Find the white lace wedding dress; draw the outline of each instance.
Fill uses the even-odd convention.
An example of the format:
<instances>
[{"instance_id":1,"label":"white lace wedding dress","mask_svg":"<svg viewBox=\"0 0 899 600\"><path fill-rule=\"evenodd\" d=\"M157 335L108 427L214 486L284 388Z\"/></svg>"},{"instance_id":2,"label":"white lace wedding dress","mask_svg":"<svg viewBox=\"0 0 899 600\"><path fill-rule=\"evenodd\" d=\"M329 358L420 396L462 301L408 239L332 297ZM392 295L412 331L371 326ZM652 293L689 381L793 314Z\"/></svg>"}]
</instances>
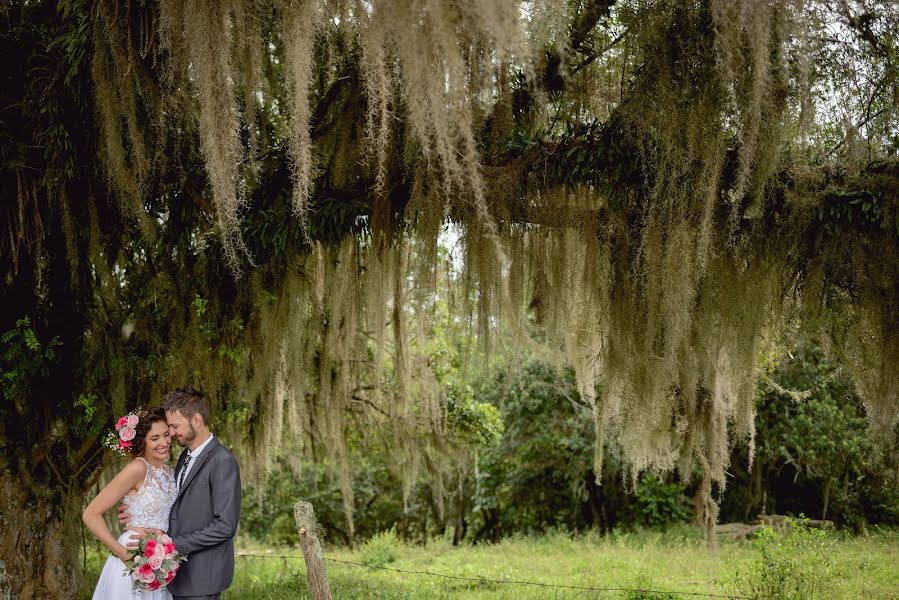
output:
<instances>
[{"instance_id":1,"label":"white lace wedding dress","mask_svg":"<svg viewBox=\"0 0 899 600\"><path fill-rule=\"evenodd\" d=\"M125 497L122 501L128 505L131 515L131 525L168 531L169 513L177 494L177 489L172 469L166 465L158 469L142 458L137 458L146 464L147 470L142 487L135 493ZM169 590L141 591L134 589L131 577L126 574L125 564L116 556L110 555L102 571L93 596L93 600L171 600ZM118 539L119 543L126 545L134 531L128 529Z\"/></svg>"}]
</instances>

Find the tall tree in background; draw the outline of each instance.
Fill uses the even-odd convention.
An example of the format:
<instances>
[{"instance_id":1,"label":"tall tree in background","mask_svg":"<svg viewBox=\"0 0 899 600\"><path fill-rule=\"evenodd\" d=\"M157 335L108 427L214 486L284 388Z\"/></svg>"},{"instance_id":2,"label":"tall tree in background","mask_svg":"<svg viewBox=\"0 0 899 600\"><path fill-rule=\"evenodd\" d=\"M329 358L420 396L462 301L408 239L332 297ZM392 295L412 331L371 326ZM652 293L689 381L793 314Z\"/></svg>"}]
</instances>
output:
<instances>
[{"instance_id":1,"label":"tall tree in background","mask_svg":"<svg viewBox=\"0 0 899 600\"><path fill-rule=\"evenodd\" d=\"M896 424L899 321L897 42L891 31L899 9L890 2L591 2L431 1L67 0L60 2L5 2L0 13L3 56L0 241L3 395L0 576L22 598L70 593L76 508L102 462L96 439L110 417L137 403L151 403L165 387L188 382L211 389L222 426L258 466L275 449L285 427L339 465L351 531L352 473L345 446L362 421L347 417L364 405L385 412L400 431L441 434L440 420L426 418L448 398L416 391L409 341L438 304L439 237L448 221L460 237L461 273L451 258L447 305L489 347L498 337L564 351L595 421L595 474L599 478L604 437L617 445L632 477L647 468L700 471L708 524L717 518L711 490L723 487L732 436L752 437L757 353L777 333L785 312L799 311L804 328L823 331L853 377L876 433L885 438ZM386 361L393 371L389 387L357 365ZM396 435L398 452L414 452L413 438Z\"/></svg>"}]
</instances>

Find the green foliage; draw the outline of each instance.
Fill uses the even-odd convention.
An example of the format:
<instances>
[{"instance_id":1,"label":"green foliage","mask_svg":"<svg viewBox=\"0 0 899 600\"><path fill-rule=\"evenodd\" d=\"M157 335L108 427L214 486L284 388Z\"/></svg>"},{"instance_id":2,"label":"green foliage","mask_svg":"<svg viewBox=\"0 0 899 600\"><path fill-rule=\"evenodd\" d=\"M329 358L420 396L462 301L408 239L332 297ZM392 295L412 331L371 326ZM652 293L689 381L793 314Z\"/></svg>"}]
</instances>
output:
<instances>
[{"instance_id":1,"label":"green foliage","mask_svg":"<svg viewBox=\"0 0 899 600\"><path fill-rule=\"evenodd\" d=\"M395 561L399 555L399 549L400 543L397 537L395 530L392 528L374 535L362 545L360 552L360 556L363 563L373 567L382 567Z\"/></svg>"},{"instance_id":2,"label":"green foliage","mask_svg":"<svg viewBox=\"0 0 899 600\"><path fill-rule=\"evenodd\" d=\"M241 525L241 531L259 542L280 545L295 545L298 541L293 518L293 506L299 500L312 502L318 520L323 529L325 542L329 544L348 544L350 540L346 529L340 483L332 466L315 462L309 459L300 459L295 455L276 460L260 485L256 483L243 495ZM356 534L362 540L394 526L404 518L400 480L390 467L383 452L360 450L354 456L353 491ZM426 499L416 495L412 500L411 512L426 518L427 504Z\"/></svg>"},{"instance_id":3,"label":"green foliage","mask_svg":"<svg viewBox=\"0 0 899 600\"><path fill-rule=\"evenodd\" d=\"M271 522L267 537L272 545L281 546L295 545L298 541L298 534L295 520L292 515L286 512L279 512Z\"/></svg>"},{"instance_id":4,"label":"green foliage","mask_svg":"<svg viewBox=\"0 0 899 600\"><path fill-rule=\"evenodd\" d=\"M215 349L215 354L220 358L226 358L236 365L240 365L245 361L248 350L241 342L243 337L244 325L243 319L237 316L223 322L218 327L215 323L210 312L209 300L195 294L191 307L193 315L197 322L197 327L209 350Z\"/></svg>"},{"instance_id":5,"label":"green foliage","mask_svg":"<svg viewBox=\"0 0 899 600\"><path fill-rule=\"evenodd\" d=\"M83 393L79 395L74 404L75 410L75 430L82 434L98 433L102 429L105 424L105 415L99 402L98 394L92 393Z\"/></svg>"},{"instance_id":6,"label":"green foliage","mask_svg":"<svg viewBox=\"0 0 899 600\"><path fill-rule=\"evenodd\" d=\"M648 474L641 479L636 488L636 495L637 505L642 523L651 527L664 527L676 523L688 521L693 515L693 510L685 493L684 485L677 483L666 483L654 474Z\"/></svg>"},{"instance_id":7,"label":"green foliage","mask_svg":"<svg viewBox=\"0 0 899 600\"><path fill-rule=\"evenodd\" d=\"M595 485L593 469L594 432L591 411L582 404L571 372L558 370L543 362L529 360L520 365L487 379L482 385L481 397L499 407L504 429L501 441L481 451L473 498L474 539L495 539L517 533L539 533L551 528L578 530L592 527L610 529L615 526L662 526L688 520L692 513L683 485L647 474L638 482L636 494L627 493L614 457L607 458L602 487Z\"/></svg>"},{"instance_id":8,"label":"green foliage","mask_svg":"<svg viewBox=\"0 0 899 600\"><path fill-rule=\"evenodd\" d=\"M264 543L293 545L299 542L293 520L293 506L300 499L311 502L315 508L316 516L324 528L326 542L345 541L339 532L343 521L340 495L337 483L328 473L324 466L304 463L298 474L284 461L277 461L262 483L254 485L252 490L242 496L241 531ZM356 496L362 496L360 489ZM371 533L363 528L363 532Z\"/></svg>"},{"instance_id":9,"label":"green foliage","mask_svg":"<svg viewBox=\"0 0 899 600\"><path fill-rule=\"evenodd\" d=\"M2 395L6 401L19 402L23 401L27 395L29 383L33 378L46 376L57 357L57 348L62 345L59 336L54 337L48 342L42 344L31 324L30 317L26 316L17 321L15 327L0 334L0 378Z\"/></svg>"},{"instance_id":10,"label":"green foliage","mask_svg":"<svg viewBox=\"0 0 899 600\"><path fill-rule=\"evenodd\" d=\"M641 590L629 592L625 596L627 600L681 600L682 597L674 593Z\"/></svg>"},{"instance_id":11,"label":"green foliage","mask_svg":"<svg viewBox=\"0 0 899 600\"><path fill-rule=\"evenodd\" d=\"M469 384L459 386L450 386L445 389L447 413L455 435L472 443L487 446L497 443L501 438L504 427L499 410L492 404L485 402L479 402L474 399L474 392Z\"/></svg>"},{"instance_id":12,"label":"green foliage","mask_svg":"<svg viewBox=\"0 0 899 600\"><path fill-rule=\"evenodd\" d=\"M481 453L474 495L474 512L480 522L481 534L493 538L515 532L534 532L557 526L576 526L581 522L579 497L592 466L591 426L587 411L574 403L577 396L572 374L561 375L547 365L537 362L529 362L508 376L503 373L485 383L481 397L496 405L501 414L505 429L500 443Z\"/></svg>"},{"instance_id":13,"label":"green foliage","mask_svg":"<svg viewBox=\"0 0 899 600\"><path fill-rule=\"evenodd\" d=\"M736 595L758 600L813 600L832 597L832 568L828 556L832 551L832 544L824 530L810 528L801 521L787 520L785 531L779 532L767 527L760 532L755 542L757 557L747 573L737 576L735 587Z\"/></svg>"},{"instance_id":14,"label":"green foliage","mask_svg":"<svg viewBox=\"0 0 899 600\"><path fill-rule=\"evenodd\" d=\"M899 493L897 489L896 448L877 451L872 444L871 430L860 402L851 386L835 364L825 357L820 347L806 339L791 353L792 357L778 366L772 377L780 389L807 391L809 396L798 403L764 382L760 387L757 419L756 462L758 488L754 490L755 500L764 491L770 505L757 507L759 512L773 511L795 515L801 512L830 519L841 525L862 528L865 522L899 523ZM738 489L750 482L739 478L732 487ZM735 465L746 460L735 456Z\"/></svg>"},{"instance_id":15,"label":"green foliage","mask_svg":"<svg viewBox=\"0 0 899 600\"><path fill-rule=\"evenodd\" d=\"M895 233L899 234L899 214L889 201L884 199L878 194L878 190L849 190L838 188L824 198L822 204L816 208L819 220L827 222L828 229L833 233L837 233L845 229L873 226L883 229L894 228Z\"/></svg>"}]
</instances>

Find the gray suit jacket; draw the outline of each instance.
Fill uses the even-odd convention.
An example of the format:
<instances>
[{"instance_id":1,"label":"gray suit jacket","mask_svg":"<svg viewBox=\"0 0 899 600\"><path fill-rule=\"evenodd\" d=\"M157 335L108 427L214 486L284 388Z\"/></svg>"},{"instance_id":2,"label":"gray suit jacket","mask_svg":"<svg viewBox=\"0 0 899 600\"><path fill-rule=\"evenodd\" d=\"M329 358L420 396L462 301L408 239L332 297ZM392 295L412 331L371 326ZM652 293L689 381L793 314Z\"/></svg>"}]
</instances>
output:
<instances>
[{"instance_id":1,"label":"gray suit jacket","mask_svg":"<svg viewBox=\"0 0 899 600\"><path fill-rule=\"evenodd\" d=\"M225 590L232 582L234 563L234 539L240 515L241 487L238 465L231 452L221 445L216 435L197 458L180 489L170 513L168 532L179 552L188 555L188 561L182 564L178 574L167 588L175 596L213 595ZM178 459L175 474L178 478L188 450L184 449Z\"/></svg>"}]
</instances>

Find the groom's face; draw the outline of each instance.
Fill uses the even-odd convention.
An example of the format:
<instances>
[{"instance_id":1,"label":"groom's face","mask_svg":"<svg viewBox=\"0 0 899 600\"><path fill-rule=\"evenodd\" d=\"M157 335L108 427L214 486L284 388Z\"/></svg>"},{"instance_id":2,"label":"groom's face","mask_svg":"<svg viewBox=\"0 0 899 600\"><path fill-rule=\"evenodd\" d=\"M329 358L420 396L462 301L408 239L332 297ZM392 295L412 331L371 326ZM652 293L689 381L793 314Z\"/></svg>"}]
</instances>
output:
<instances>
[{"instance_id":1,"label":"groom's face","mask_svg":"<svg viewBox=\"0 0 899 600\"><path fill-rule=\"evenodd\" d=\"M175 440L182 447L186 447L196 438L196 431L190 422L181 412L177 411L166 411L166 419L169 427L170 437Z\"/></svg>"}]
</instances>

